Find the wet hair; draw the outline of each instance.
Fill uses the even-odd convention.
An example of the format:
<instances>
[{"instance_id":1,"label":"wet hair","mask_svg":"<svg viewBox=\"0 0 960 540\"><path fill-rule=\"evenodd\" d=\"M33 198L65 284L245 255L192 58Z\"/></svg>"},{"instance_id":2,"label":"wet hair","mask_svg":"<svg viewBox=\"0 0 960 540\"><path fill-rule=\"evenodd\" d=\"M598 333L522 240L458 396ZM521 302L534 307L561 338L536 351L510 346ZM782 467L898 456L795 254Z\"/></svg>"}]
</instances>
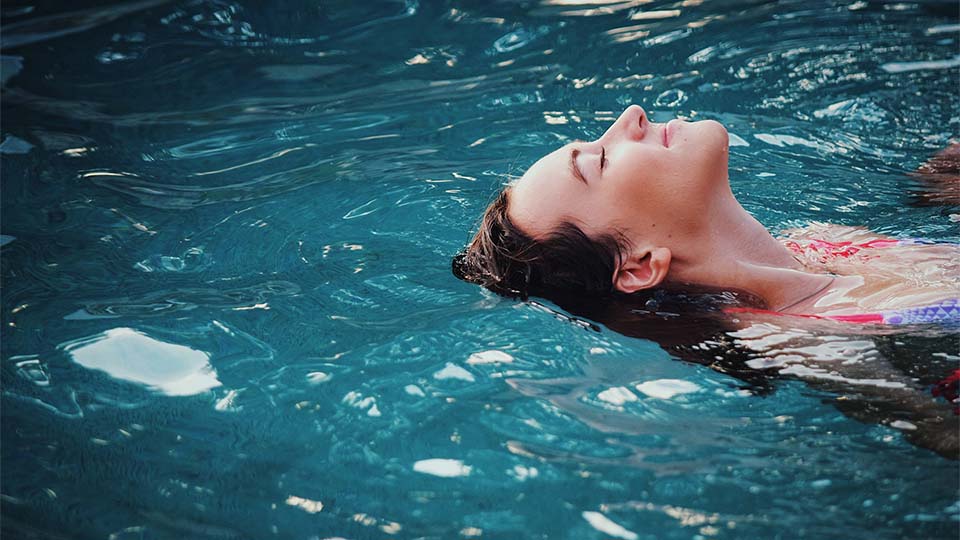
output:
<instances>
[{"instance_id":1,"label":"wet hair","mask_svg":"<svg viewBox=\"0 0 960 540\"><path fill-rule=\"evenodd\" d=\"M619 292L614 286L613 277L630 243L620 232L589 236L574 223L564 222L543 237L533 238L513 223L507 212L510 187L500 192L484 213L478 230L465 248L452 259L452 271L458 278L480 285L501 295L527 301L530 296L542 297L553 302L563 313L535 301L530 302L548 310L562 319L595 331L601 331L591 320L627 336L652 340L671 353L685 360L705 365L744 381L753 392L763 394L773 391L767 373L747 367L748 353L730 343L726 333L730 328L728 318L722 314L725 307L762 306L761 300L744 293L708 289L687 285L680 289L657 288L628 294ZM708 351L701 343L712 343Z\"/></svg>"},{"instance_id":2,"label":"wet hair","mask_svg":"<svg viewBox=\"0 0 960 540\"><path fill-rule=\"evenodd\" d=\"M612 278L622 261L628 242L623 234L616 232L590 236L574 223L567 221L561 223L551 232L537 239L528 235L511 220L507 212L510 187L501 191L485 211L478 230L465 249L454 257L452 264L453 273L461 279L478 284L501 295L527 300L530 295L553 298L575 294L588 296L595 299L617 294Z\"/></svg>"}]
</instances>

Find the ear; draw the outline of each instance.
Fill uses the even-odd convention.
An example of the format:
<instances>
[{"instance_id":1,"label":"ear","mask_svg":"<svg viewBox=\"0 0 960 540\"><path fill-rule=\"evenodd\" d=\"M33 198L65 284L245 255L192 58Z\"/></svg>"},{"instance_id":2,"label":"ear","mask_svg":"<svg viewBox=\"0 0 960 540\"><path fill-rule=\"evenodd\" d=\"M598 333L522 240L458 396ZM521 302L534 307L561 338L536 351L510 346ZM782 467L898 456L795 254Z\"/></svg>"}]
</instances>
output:
<instances>
[{"instance_id":1,"label":"ear","mask_svg":"<svg viewBox=\"0 0 960 540\"><path fill-rule=\"evenodd\" d=\"M661 247L642 251L629 256L621 265L614 276L614 285L617 290L628 294L658 286L667 276L672 255L669 249Z\"/></svg>"}]
</instances>

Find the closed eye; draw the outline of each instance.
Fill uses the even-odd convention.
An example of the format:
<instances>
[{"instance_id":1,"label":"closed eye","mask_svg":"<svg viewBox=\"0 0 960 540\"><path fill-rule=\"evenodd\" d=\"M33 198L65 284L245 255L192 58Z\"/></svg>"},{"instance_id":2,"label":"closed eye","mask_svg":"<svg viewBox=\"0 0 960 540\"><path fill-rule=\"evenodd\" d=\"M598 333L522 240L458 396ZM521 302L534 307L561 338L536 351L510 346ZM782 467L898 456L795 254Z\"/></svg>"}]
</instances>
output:
<instances>
[{"instance_id":1,"label":"closed eye","mask_svg":"<svg viewBox=\"0 0 960 540\"><path fill-rule=\"evenodd\" d=\"M601 147L600 169L602 173L607 162L605 155L605 148Z\"/></svg>"},{"instance_id":2,"label":"closed eye","mask_svg":"<svg viewBox=\"0 0 960 540\"><path fill-rule=\"evenodd\" d=\"M569 161L568 163L571 174L578 180L585 184L589 184L588 183L577 163L577 158L580 153L579 149L575 148L571 150Z\"/></svg>"}]
</instances>

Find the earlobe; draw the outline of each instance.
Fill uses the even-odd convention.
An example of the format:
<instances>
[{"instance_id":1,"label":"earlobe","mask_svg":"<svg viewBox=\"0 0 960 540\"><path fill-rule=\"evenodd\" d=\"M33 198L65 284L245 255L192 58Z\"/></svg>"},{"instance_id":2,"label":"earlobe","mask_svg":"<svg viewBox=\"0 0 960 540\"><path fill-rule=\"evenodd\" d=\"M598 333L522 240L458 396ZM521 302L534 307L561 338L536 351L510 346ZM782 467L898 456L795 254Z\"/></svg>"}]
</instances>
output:
<instances>
[{"instance_id":1,"label":"earlobe","mask_svg":"<svg viewBox=\"0 0 960 540\"><path fill-rule=\"evenodd\" d=\"M665 279L668 273L672 255L669 249L661 247L638 253L629 257L618 269L614 277L614 287L621 292L629 294L645 289L656 287Z\"/></svg>"}]
</instances>

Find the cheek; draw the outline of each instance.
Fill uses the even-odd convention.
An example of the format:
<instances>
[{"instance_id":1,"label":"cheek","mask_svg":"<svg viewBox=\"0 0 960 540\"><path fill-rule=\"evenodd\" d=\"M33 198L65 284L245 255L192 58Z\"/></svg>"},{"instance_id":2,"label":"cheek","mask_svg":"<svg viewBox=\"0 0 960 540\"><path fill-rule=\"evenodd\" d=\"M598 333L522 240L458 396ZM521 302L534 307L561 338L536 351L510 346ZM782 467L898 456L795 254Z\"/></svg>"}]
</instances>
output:
<instances>
[{"instance_id":1,"label":"cheek","mask_svg":"<svg viewBox=\"0 0 960 540\"><path fill-rule=\"evenodd\" d=\"M684 162L677 157L662 153L636 152L623 161L626 166L617 177L618 187L615 194L622 204L629 206L634 210L641 210L647 213L658 212L664 203L670 200L685 181Z\"/></svg>"},{"instance_id":2,"label":"cheek","mask_svg":"<svg viewBox=\"0 0 960 540\"><path fill-rule=\"evenodd\" d=\"M702 164L691 156L685 156L679 155L649 155L631 162L631 173L618 176L616 188L604 192L609 224L628 232L634 238L647 238L667 245L671 238L685 234L693 227L703 206L702 201L709 190L704 179L710 177L701 170Z\"/></svg>"},{"instance_id":3,"label":"cheek","mask_svg":"<svg viewBox=\"0 0 960 540\"><path fill-rule=\"evenodd\" d=\"M623 159L619 167L603 180L607 182L590 203L597 210L594 214L593 223L601 222L612 226L634 230L661 219L661 212L669 204L666 198L670 191L670 185L674 180L661 162L651 159L636 159L635 155L630 159Z\"/></svg>"}]
</instances>

